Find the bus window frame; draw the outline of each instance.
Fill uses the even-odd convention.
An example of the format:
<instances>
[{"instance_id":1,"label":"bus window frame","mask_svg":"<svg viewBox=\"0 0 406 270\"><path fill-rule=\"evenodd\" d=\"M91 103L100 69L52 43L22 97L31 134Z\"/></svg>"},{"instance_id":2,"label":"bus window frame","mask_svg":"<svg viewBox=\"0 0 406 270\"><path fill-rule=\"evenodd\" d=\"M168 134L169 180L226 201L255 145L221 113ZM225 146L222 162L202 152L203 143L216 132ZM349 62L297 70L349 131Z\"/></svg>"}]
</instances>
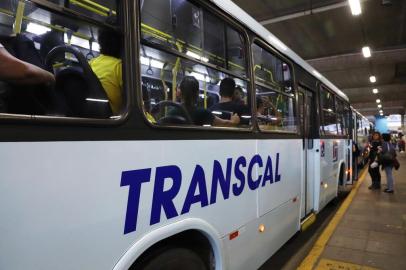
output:
<instances>
[{"instance_id":1,"label":"bus window frame","mask_svg":"<svg viewBox=\"0 0 406 270\"><path fill-rule=\"evenodd\" d=\"M290 97L294 102L294 113L296 124L296 131L276 130L261 130L258 124L256 112L256 98L252 100L254 104L252 108L253 116L255 119L255 124L256 130L262 133L267 134L278 134L301 135L301 126L298 119L298 98L295 69L292 61L286 57L270 44L265 41L261 38L255 35L254 36L251 41L250 48L251 69L250 71L252 75L252 95L256 97L256 82L254 68L254 56L252 47L255 44L263 49L267 50L271 54L283 61L283 62L289 66L291 73L291 78L292 88L294 96L290 96L287 94L277 90L272 90L286 96Z\"/></svg>"},{"instance_id":2,"label":"bus window frame","mask_svg":"<svg viewBox=\"0 0 406 270\"><path fill-rule=\"evenodd\" d=\"M140 0L135 0L137 6L136 13L136 27L138 36L137 40L136 67L137 69L136 88L136 104L142 115L145 124L150 128L166 130L192 130L217 131L252 133L256 128L256 120L254 123L254 113L252 105L252 93L255 92L252 88L252 80L251 67L252 65L250 56L251 54L250 45L250 37L246 29L236 20L223 11L208 3L202 0L187 0L190 2L199 6L213 15L219 18L223 22L238 32L244 39L244 48L246 57L246 78L225 69L203 61L196 59L185 54L180 53L163 45L141 40L141 11L139 3ZM148 120L143 108L142 85L142 79L140 57L140 49L143 44L154 49L160 50L169 54L175 55L185 60L191 61L223 73L229 76L245 81L247 85L247 90L251 95L251 104L246 105L251 107L251 126L246 128L240 127L207 126L187 125L159 125Z\"/></svg>"},{"instance_id":3,"label":"bus window frame","mask_svg":"<svg viewBox=\"0 0 406 270\"><path fill-rule=\"evenodd\" d=\"M131 112L131 77L128 76L128 72L123 72L123 92L126 98L126 103L121 114L107 119L89 118L40 115L19 114L5 113L0 113L0 123L5 123L18 121L18 123L33 124L31 123L44 124L57 124L78 125L82 124L92 126L115 126L120 125L126 122ZM121 5L117 5L117 13L122 14L122 25L120 25L122 29L118 29L110 25L84 15L79 12L66 8L62 7L57 4L44 0L27 0L39 8L43 9L51 13L74 20L79 20L85 23L91 24L100 27L108 27L120 31L123 35L124 40L131 37L125 36L132 31L130 21L132 16L129 16L130 9L123 6L129 5L130 0L123 0ZM127 67L131 67L128 57L125 57L131 49L130 42L123 42L123 48L124 56L122 60L123 70L128 70Z\"/></svg>"}]
</instances>

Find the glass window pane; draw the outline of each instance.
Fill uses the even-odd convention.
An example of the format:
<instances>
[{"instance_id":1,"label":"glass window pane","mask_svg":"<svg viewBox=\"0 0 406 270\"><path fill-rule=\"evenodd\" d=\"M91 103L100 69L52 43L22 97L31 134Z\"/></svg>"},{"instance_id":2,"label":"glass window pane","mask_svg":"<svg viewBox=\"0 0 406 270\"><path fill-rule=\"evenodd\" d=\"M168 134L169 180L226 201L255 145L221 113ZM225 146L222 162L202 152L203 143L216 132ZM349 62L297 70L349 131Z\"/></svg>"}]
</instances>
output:
<instances>
[{"instance_id":1,"label":"glass window pane","mask_svg":"<svg viewBox=\"0 0 406 270\"><path fill-rule=\"evenodd\" d=\"M255 44L253 46L254 64L255 76L256 82L262 84L267 85L278 91L288 93L292 93L293 91L291 73L289 65L279 58L273 54L259 46Z\"/></svg>"},{"instance_id":2,"label":"glass window pane","mask_svg":"<svg viewBox=\"0 0 406 270\"><path fill-rule=\"evenodd\" d=\"M0 87L0 94L1 112L14 114L93 118L114 118L122 113L126 102L123 90L122 67L121 59L122 55L122 36L120 32L110 27L93 24L62 14L46 10L29 1L25 1L24 14L19 35L2 37L0 41L9 53L21 60L34 65L38 67L35 78L20 78L18 73L13 74L19 81L11 81L5 78ZM15 13L19 1L12 1L8 3L11 12ZM14 24L3 26L12 30ZM0 21L5 13L0 12ZM50 53L57 46L58 50ZM91 73L85 72L92 69ZM68 45L67 48L61 45Z\"/></svg>"},{"instance_id":3,"label":"glass window pane","mask_svg":"<svg viewBox=\"0 0 406 270\"><path fill-rule=\"evenodd\" d=\"M226 24L223 20L189 1L185 0L175 0L169 1L155 0L143 1L141 16L141 34L143 40L157 44L163 45L171 50L175 50L197 60L230 70L238 76L246 77L246 61L243 36Z\"/></svg>"},{"instance_id":4,"label":"glass window pane","mask_svg":"<svg viewBox=\"0 0 406 270\"><path fill-rule=\"evenodd\" d=\"M333 135L338 134L337 123L336 115L335 111L334 96L329 92L326 89L322 88L321 91L320 96L322 112L323 117L322 126L326 135Z\"/></svg>"},{"instance_id":5,"label":"glass window pane","mask_svg":"<svg viewBox=\"0 0 406 270\"><path fill-rule=\"evenodd\" d=\"M225 25L223 21L211 14L205 11L204 16L204 56L203 61L213 64L220 67L226 68L226 64L225 59L226 58L225 51Z\"/></svg>"},{"instance_id":6,"label":"glass window pane","mask_svg":"<svg viewBox=\"0 0 406 270\"><path fill-rule=\"evenodd\" d=\"M228 65L227 69L243 77L246 77L246 61L245 44L243 36L235 30L227 26L227 53Z\"/></svg>"},{"instance_id":7,"label":"glass window pane","mask_svg":"<svg viewBox=\"0 0 406 270\"><path fill-rule=\"evenodd\" d=\"M236 87L240 87L243 95L238 104L232 101L224 106L216 107L219 102L224 103L220 95L220 89L222 82L227 76L223 73L207 67L193 61L172 55L147 46L142 46L141 55L141 68L143 91L144 110L147 117L151 122L160 125L180 125L211 126L249 127L251 124L251 114L244 97L247 93L247 82L236 78L232 78L234 85L232 86L230 99L232 98ZM239 120L239 124L233 123L237 117Z\"/></svg>"},{"instance_id":8,"label":"glass window pane","mask_svg":"<svg viewBox=\"0 0 406 270\"><path fill-rule=\"evenodd\" d=\"M186 1L181 1L185 3L181 6L179 1L159 0L149 0L147 1L142 1L141 14L141 34L142 38L151 42L160 44L183 52L183 45L190 40L191 45L195 45L199 48L201 48L202 44L200 44L201 38L201 23L197 19L195 24L192 24L193 13L192 11L198 10L198 7ZM196 18L200 19L200 15ZM172 7L171 2L174 2ZM188 33L192 34L189 37Z\"/></svg>"},{"instance_id":9,"label":"glass window pane","mask_svg":"<svg viewBox=\"0 0 406 270\"><path fill-rule=\"evenodd\" d=\"M297 120L294 113L294 101L293 97L288 96L263 86L257 85L256 94L257 117L259 126L261 130L268 131L278 131L297 132Z\"/></svg>"}]
</instances>

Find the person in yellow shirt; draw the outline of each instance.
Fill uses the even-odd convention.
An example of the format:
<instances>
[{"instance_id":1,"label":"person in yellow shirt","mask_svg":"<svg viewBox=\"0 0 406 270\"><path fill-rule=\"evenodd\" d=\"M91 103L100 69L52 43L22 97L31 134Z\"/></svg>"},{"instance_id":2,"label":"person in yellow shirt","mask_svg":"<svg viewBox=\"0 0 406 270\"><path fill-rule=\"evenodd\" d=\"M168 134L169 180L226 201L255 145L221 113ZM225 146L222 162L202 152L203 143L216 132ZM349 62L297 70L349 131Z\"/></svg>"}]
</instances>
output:
<instances>
[{"instance_id":1,"label":"person in yellow shirt","mask_svg":"<svg viewBox=\"0 0 406 270\"><path fill-rule=\"evenodd\" d=\"M108 97L110 106L114 115L119 115L123 105L123 95L122 90L123 86L122 73L121 49L122 39L121 34L111 29L101 29L98 36L98 40L100 47L100 55L89 62L92 69L100 81Z\"/></svg>"}]
</instances>

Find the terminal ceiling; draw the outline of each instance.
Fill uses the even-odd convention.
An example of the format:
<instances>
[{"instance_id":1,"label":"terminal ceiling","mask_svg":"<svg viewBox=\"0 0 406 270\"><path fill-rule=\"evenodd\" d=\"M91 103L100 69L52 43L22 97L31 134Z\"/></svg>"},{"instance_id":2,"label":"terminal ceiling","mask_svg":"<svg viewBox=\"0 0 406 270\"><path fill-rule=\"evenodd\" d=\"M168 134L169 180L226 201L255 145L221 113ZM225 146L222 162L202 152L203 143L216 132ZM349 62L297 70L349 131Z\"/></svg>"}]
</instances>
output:
<instances>
[{"instance_id":1,"label":"terminal ceiling","mask_svg":"<svg viewBox=\"0 0 406 270\"><path fill-rule=\"evenodd\" d=\"M337 86L347 94L353 106L367 116L378 114L376 99L381 99L384 114L405 114L406 101L406 1L400 0L391 0L391 5L382 5L389 0L361 0L362 14L358 16L352 16L346 0L233 0L238 5L252 16ZM372 51L372 57L364 58L361 52L362 46L369 46ZM370 75L375 75L378 81L374 84L369 81ZM380 91L376 95L371 92L375 87Z\"/></svg>"}]
</instances>

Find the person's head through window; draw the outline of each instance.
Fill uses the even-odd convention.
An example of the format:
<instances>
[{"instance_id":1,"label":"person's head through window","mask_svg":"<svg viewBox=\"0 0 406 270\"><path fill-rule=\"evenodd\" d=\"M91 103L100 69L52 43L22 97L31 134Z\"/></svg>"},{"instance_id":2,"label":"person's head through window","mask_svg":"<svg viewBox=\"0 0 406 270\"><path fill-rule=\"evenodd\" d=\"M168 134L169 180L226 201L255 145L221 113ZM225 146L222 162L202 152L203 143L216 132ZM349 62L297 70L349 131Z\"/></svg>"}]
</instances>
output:
<instances>
[{"instance_id":1,"label":"person's head through window","mask_svg":"<svg viewBox=\"0 0 406 270\"><path fill-rule=\"evenodd\" d=\"M239 124L240 120L239 116L237 114L233 114L229 120L225 120L213 115L209 110L202 108L198 108L197 105L199 94L199 82L195 77L191 76L184 77L179 86L181 97L182 104L190 115L192 120L195 125L203 125L226 126L235 126Z\"/></svg>"},{"instance_id":2,"label":"person's head through window","mask_svg":"<svg viewBox=\"0 0 406 270\"><path fill-rule=\"evenodd\" d=\"M236 84L235 83L234 79L230 78L224 78L222 81L221 80L219 93L221 97L220 102L220 103L227 102L231 102L233 98L234 93Z\"/></svg>"},{"instance_id":3,"label":"person's head through window","mask_svg":"<svg viewBox=\"0 0 406 270\"><path fill-rule=\"evenodd\" d=\"M121 40L122 38L120 33L112 29L106 28L102 28L99 32L98 40L100 48L100 52L101 54L117 58L121 58L121 50L122 46L121 45L122 41Z\"/></svg>"},{"instance_id":4,"label":"person's head through window","mask_svg":"<svg viewBox=\"0 0 406 270\"><path fill-rule=\"evenodd\" d=\"M100 55L90 61L90 65L93 71L100 81L106 93L113 115L119 115L123 107L123 96L122 89L123 85L122 74L122 63L121 59L122 38L120 33L110 28L102 28L98 33L98 42L100 46Z\"/></svg>"},{"instance_id":5,"label":"person's head through window","mask_svg":"<svg viewBox=\"0 0 406 270\"><path fill-rule=\"evenodd\" d=\"M198 99L199 89L199 83L195 77L191 76L187 76L185 77L184 77L179 86L181 97L182 103L188 111L192 111L195 107Z\"/></svg>"},{"instance_id":6,"label":"person's head through window","mask_svg":"<svg viewBox=\"0 0 406 270\"><path fill-rule=\"evenodd\" d=\"M241 105L245 104L244 98L244 94L242 89L241 86L236 86L233 94L232 101L238 104L243 104Z\"/></svg>"},{"instance_id":7,"label":"person's head through window","mask_svg":"<svg viewBox=\"0 0 406 270\"><path fill-rule=\"evenodd\" d=\"M263 100L262 97L258 96L257 95L256 100L257 114L258 116L262 116L264 115L265 105Z\"/></svg>"}]
</instances>

